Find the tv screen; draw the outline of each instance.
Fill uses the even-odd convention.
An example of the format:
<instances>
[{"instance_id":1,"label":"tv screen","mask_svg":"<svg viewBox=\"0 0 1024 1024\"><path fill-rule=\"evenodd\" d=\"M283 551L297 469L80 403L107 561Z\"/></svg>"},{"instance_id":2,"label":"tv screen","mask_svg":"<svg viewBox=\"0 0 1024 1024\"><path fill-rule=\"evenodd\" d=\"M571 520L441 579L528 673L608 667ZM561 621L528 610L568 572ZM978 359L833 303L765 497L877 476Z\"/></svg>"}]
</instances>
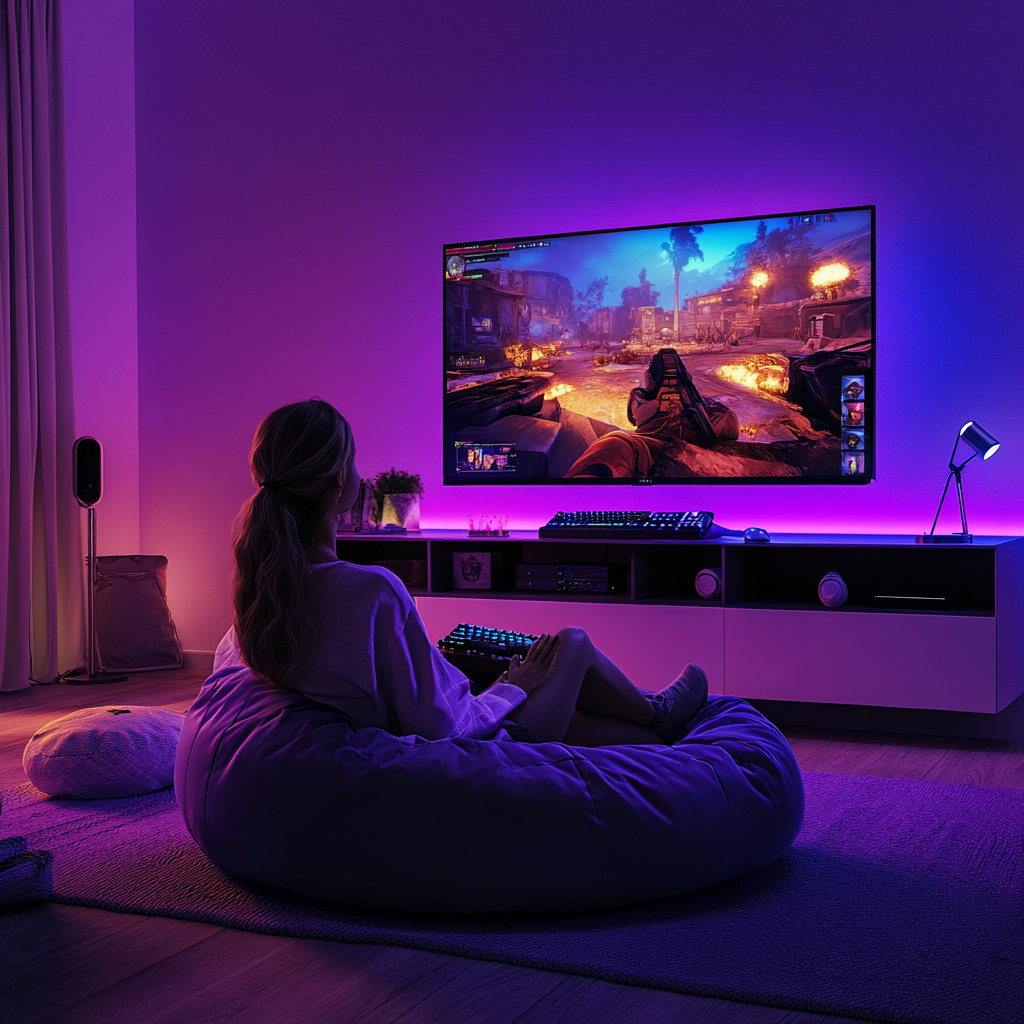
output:
<instances>
[{"instance_id":1,"label":"tv screen","mask_svg":"<svg viewBox=\"0 0 1024 1024\"><path fill-rule=\"evenodd\" d=\"M874 477L875 411L874 206L692 223L468 242L444 246L444 477L447 484L570 483L867 483Z\"/></svg>"}]
</instances>

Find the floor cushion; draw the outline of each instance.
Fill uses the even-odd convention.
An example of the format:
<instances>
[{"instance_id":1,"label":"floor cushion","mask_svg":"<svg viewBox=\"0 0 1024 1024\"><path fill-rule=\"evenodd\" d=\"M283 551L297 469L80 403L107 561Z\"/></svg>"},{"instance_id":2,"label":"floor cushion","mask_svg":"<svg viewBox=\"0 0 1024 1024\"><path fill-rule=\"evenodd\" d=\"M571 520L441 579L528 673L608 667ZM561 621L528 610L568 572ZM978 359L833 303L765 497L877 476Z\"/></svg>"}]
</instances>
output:
<instances>
[{"instance_id":1,"label":"floor cushion","mask_svg":"<svg viewBox=\"0 0 1024 1024\"><path fill-rule=\"evenodd\" d=\"M164 788L173 782L175 755L184 715L158 707L117 705L78 710L47 723L30 740L24 749L23 764L27 775L34 785L51 796L77 798L108 798L134 796Z\"/></svg>"},{"instance_id":2,"label":"floor cushion","mask_svg":"<svg viewBox=\"0 0 1024 1024\"><path fill-rule=\"evenodd\" d=\"M319 900L369 908L468 914L534 913L605 908L677 895L735 878L769 863L789 847L801 827L804 804L802 778L789 744L773 725L741 699L712 696L675 746L570 747L565 744L397 737L375 728L353 729L337 710L261 683L247 668L226 666L212 674L185 718L175 772L175 794L190 832L213 862L227 872Z\"/></svg>"}]
</instances>

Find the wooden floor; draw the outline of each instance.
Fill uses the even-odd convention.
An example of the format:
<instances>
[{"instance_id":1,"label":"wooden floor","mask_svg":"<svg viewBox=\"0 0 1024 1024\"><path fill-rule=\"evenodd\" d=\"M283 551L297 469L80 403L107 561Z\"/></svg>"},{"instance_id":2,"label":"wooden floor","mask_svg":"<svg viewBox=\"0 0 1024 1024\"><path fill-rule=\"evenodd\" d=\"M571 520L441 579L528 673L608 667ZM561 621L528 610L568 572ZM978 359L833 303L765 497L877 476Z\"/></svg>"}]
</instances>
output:
<instances>
[{"instance_id":1,"label":"wooden floor","mask_svg":"<svg viewBox=\"0 0 1024 1024\"><path fill-rule=\"evenodd\" d=\"M848 1018L781 1010L608 983L592 979L399 948L273 937L187 921L114 913L47 903L0 916L0 1019L6 1024L121 1022L133 1024L284 1024L344 1022L480 1024L570 1024L693 1022L697 1024L838 1024ZM795 729L786 731L803 769L1024 789L1024 744ZM63 684L0 695L0 784L5 788L25 781L20 754L28 738L45 722L78 708L114 703L156 705L185 711L200 688L200 674L183 671L131 676L127 682L105 686Z\"/></svg>"}]
</instances>

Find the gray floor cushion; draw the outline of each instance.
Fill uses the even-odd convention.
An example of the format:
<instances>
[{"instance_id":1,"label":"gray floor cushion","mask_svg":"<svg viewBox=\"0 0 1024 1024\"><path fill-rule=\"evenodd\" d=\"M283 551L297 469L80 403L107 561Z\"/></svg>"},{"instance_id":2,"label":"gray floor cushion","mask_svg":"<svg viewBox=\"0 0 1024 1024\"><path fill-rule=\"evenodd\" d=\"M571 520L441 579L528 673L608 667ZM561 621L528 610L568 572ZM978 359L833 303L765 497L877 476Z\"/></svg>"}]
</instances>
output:
<instances>
[{"instance_id":1,"label":"gray floor cushion","mask_svg":"<svg viewBox=\"0 0 1024 1024\"><path fill-rule=\"evenodd\" d=\"M103 798L133 796L164 788L173 782L175 757L184 715L161 708L129 705L111 705L76 711L46 724L29 740L23 755L23 763L27 776L40 790L53 796L79 798Z\"/></svg>"}]
</instances>

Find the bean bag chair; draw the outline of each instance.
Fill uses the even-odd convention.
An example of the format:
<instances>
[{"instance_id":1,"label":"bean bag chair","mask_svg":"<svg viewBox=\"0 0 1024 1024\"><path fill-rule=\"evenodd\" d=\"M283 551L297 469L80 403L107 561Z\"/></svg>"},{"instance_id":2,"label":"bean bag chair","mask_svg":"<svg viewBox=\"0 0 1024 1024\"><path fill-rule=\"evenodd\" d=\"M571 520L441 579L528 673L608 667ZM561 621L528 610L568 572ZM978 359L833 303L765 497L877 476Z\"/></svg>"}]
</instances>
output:
<instances>
[{"instance_id":1,"label":"bean bag chair","mask_svg":"<svg viewBox=\"0 0 1024 1024\"><path fill-rule=\"evenodd\" d=\"M676 745L580 748L554 743L396 737L375 728L353 728L338 710L263 684L244 666L215 671L186 715L175 764L175 794L189 830L211 861L226 872L314 899L363 908L465 914L520 914L600 909L679 895L744 875L773 861L791 845L803 823L804 793L798 765L786 739L761 715L738 697L711 697Z\"/></svg>"}]
</instances>

